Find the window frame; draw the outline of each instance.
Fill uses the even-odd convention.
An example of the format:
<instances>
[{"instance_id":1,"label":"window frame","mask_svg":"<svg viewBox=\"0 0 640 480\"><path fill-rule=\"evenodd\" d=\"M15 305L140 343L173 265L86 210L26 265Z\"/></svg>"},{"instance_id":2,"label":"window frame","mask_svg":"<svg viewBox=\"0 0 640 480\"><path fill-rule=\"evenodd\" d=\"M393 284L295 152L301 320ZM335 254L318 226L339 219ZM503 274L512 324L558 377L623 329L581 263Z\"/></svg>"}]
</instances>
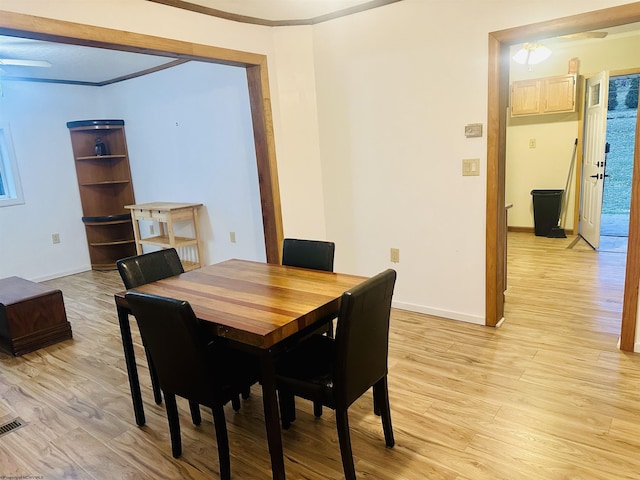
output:
<instances>
[{"instance_id":1,"label":"window frame","mask_svg":"<svg viewBox=\"0 0 640 480\"><path fill-rule=\"evenodd\" d=\"M0 208L3 207L24 204L24 198L20 178L14 147L10 127L7 122L0 122L0 180L4 189L4 194L0 194Z\"/></svg>"}]
</instances>

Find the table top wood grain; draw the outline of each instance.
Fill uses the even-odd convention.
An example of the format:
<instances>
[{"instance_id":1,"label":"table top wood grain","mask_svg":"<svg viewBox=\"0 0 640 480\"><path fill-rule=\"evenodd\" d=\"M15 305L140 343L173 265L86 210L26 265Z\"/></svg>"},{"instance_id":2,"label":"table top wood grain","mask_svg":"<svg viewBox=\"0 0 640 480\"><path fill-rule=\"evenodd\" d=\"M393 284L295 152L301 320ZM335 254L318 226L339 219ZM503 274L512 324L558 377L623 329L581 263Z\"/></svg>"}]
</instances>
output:
<instances>
[{"instance_id":1,"label":"table top wood grain","mask_svg":"<svg viewBox=\"0 0 640 480\"><path fill-rule=\"evenodd\" d=\"M233 259L138 287L134 291L185 300L190 303L197 317L202 321L211 322L212 330L216 335L229 338L248 345L266 349L320 320L338 312L342 293L364 281L366 277ZM116 295L116 302L125 306L124 291Z\"/></svg>"}]
</instances>

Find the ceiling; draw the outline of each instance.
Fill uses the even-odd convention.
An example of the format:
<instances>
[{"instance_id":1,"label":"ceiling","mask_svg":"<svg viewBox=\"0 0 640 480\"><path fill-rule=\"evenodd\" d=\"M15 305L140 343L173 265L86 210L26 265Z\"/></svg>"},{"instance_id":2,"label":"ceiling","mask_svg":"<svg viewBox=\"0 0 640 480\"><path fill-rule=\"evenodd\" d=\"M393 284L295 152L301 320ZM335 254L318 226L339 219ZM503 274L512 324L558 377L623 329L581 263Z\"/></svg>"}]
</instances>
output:
<instances>
[{"instance_id":1,"label":"ceiling","mask_svg":"<svg viewBox=\"0 0 640 480\"><path fill-rule=\"evenodd\" d=\"M0 81L40 81L98 86L110 84L183 63L173 58L57 43L0 35ZM332 18L347 15L393 3L401 0L194 0L188 2L177 0L147 0L157 3L241 22L268 25L291 25L312 24ZM51 67L30 67L1 64L1 59L43 60L51 63Z\"/></svg>"},{"instance_id":2,"label":"ceiling","mask_svg":"<svg viewBox=\"0 0 640 480\"><path fill-rule=\"evenodd\" d=\"M173 58L57 43L0 35L0 81L14 80L47 82L102 86L174 66L185 61ZM401 0L205 0L194 0L187 2L176 0L147 0L156 3L166 3L172 6L189 10L204 8L209 10L200 13L224 17L228 15L241 16L232 20L254 23L256 19L274 22L299 22L302 18L308 24L316 23L330 15L334 18L385 5ZM51 63L51 67L33 67L2 65L2 59L44 60ZM608 29L609 36L633 31L640 32L639 24L632 24ZM548 39L544 42L552 42L557 39ZM585 41L576 39L562 41Z\"/></svg>"},{"instance_id":3,"label":"ceiling","mask_svg":"<svg viewBox=\"0 0 640 480\"><path fill-rule=\"evenodd\" d=\"M49 42L16 37L0 36L0 80L25 80L92 85L100 86L155 70L159 68L172 66L175 59L164 57L73 45ZM1 65L2 59L23 59L49 62L52 67L31 67L8 65Z\"/></svg>"}]
</instances>

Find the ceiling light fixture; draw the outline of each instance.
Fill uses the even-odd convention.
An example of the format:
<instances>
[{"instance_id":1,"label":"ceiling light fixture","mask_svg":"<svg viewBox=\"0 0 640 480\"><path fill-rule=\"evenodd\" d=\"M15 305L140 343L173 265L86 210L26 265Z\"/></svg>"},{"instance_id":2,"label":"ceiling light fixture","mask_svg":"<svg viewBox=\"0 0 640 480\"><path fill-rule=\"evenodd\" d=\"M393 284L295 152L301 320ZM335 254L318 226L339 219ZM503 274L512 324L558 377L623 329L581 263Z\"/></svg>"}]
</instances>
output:
<instances>
[{"instance_id":1,"label":"ceiling light fixture","mask_svg":"<svg viewBox=\"0 0 640 480\"><path fill-rule=\"evenodd\" d=\"M525 43L521 49L512 57L514 61L520 64L529 66L530 69L532 64L533 65L540 63L548 58L552 53L550 49L538 43Z\"/></svg>"},{"instance_id":2,"label":"ceiling light fixture","mask_svg":"<svg viewBox=\"0 0 640 480\"><path fill-rule=\"evenodd\" d=\"M52 66L51 62L39 60L8 59L0 58L0 65L11 66L39 67L43 67L47 68Z\"/></svg>"}]
</instances>

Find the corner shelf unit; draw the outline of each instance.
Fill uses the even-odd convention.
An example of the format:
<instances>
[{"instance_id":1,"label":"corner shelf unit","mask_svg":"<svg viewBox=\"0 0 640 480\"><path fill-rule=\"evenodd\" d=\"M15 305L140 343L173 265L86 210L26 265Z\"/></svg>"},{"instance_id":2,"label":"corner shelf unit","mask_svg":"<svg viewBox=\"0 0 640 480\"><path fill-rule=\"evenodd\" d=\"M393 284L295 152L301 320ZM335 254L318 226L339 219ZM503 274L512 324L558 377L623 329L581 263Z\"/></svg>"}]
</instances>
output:
<instances>
[{"instance_id":1,"label":"corner shelf unit","mask_svg":"<svg viewBox=\"0 0 640 480\"><path fill-rule=\"evenodd\" d=\"M130 210L136 244L137 255L143 253L143 244L162 248L175 248L178 252L185 271L201 268L202 262L199 238L198 211L202 204L166 202L153 202L136 205L128 205L124 207ZM153 222L158 227L157 234L142 238L139 221ZM175 227L177 222L189 223L193 233L192 237L175 236Z\"/></svg>"},{"instance_id":2,"label":"corner shelf unit","mask_svg":"<svg viewBox=\"0 0 640 480\"><path fill-rule=\"evenodd\" d=\"M83 213L82 220L85 227L92 269L97 270L113 270L117 260L136 254L135 242L130 213L124 206L135 202L131 176L123 120L84 120L67 122L70 134Z\"/></svg>"}]
</instances>

